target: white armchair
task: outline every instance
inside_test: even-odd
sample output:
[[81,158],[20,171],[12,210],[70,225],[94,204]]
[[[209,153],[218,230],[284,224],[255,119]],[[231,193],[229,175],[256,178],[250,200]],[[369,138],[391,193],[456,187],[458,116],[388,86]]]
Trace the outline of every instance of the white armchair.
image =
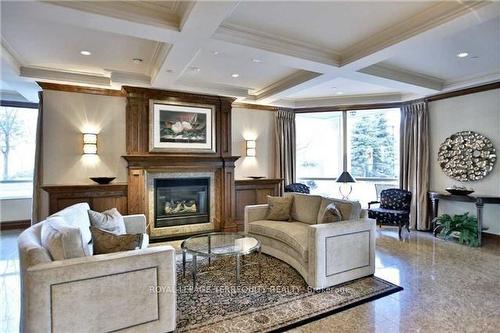
[[[175,250],[170,246],[163,246],[63,260],[53,261],[49,253],[41,244],[41,232],[43,221],[24,231],[18,238],[21,272],[21,332],[98,332],[121,331],[148,332],[168,332],[175,330],[176,316],[176,291]],[[146,233],[146,220],[144,215],[124,216],[127,233]]]

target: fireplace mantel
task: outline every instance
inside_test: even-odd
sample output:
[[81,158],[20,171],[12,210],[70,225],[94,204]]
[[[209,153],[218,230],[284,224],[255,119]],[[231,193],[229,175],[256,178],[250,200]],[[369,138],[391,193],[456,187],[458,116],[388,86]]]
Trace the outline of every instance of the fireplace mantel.
[[[234,173],[235,161],[240,157],[231,155],[231,105],[234,99],[229,97],[194,94],[180,92],[124,86],[122,90],[127,97],[126,118],[126,146],[127,154],[122,156],[128,163],[128,202],[129,214],[142,214],[149,215],[147,185],[148,174],[161,172],[170,173],[195,172],[201,173],[206,172],[213,173],[214,181],[214,198],[215,204],[213,218],[213,231],[236,231],[237,227],[234,221],[235,215],[235,196]],[[216,147],[215,152],[191,152],[183,154],[169,152],[159,153],[149,151],[149,103],[150,99],[176,103],[211,105],[215,113],[215,137]],[[170,235],[161,235],[167,239]]]
[[234,162],[241,157],[239,156],[223,156],[225,157],[209,155],[205,156],[201,155],[176,155],[143,154],[139,155],[126,155],[122,156],[128,163],[128,167],[141,167],[145,168],[164,167],[194,167],[199,168],[205,166],[218,168],[226,166],[234,166]]

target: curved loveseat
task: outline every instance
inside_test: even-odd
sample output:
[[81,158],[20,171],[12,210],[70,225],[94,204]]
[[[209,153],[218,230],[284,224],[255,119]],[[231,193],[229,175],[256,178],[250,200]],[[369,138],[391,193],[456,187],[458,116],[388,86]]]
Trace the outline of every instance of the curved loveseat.
[[[285,193],[294,197],[291,212],[291,221],[275,221],[266,219],[268,211],[268,205],[245,206],[245,232],[255,236],[261,243],[263,252],[286,262],[298,271],[303,277],[308,285],[314,289],[321,289],[366,276],[374,274],[375,266],[375,221],[366,217],[366,213],[357,202],[296,193]],[[321,218],[327,206],[333,201],[343,217],[341,221],[321,224]]]

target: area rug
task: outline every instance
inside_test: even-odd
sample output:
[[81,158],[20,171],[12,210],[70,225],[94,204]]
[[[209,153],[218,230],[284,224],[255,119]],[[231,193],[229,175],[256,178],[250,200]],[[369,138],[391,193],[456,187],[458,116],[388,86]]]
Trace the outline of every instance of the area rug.
[[258,265],[251,265],[243,267],[240,277],[240,286],[235,286],[234,258],[227,257],[214,260],[209,267],[206,260],[198,263],[198,271],[206,273],[198,276],[196,289],[192,290],[191,267],[190,260],[186,265],[186,276],[182,277],[182,264],[179,256],[177,262],[177,282],[178,286],[177,303],[177,332],[260,332],[283,331],[352,307],[402,290],[402,288],[377,277],[372,276],[360,279],[317,292],[308,288],[304,280],[294,269],[284,262],[270,256],[253,254],[246,257],[249,262],[261,262],[261,276],[259,277]]

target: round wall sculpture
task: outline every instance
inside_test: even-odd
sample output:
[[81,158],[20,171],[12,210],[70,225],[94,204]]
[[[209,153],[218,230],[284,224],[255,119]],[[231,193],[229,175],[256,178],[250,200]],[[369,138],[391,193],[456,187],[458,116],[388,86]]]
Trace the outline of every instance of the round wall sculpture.
[[454,179],[462,182],[479,180],[483,178],[492,171],[496,161],[496,151],[491,141],[486,137],[478,133],[471,131],[462,131],[451,135],[441,144],[438,154],[438,161],[445,174]]

